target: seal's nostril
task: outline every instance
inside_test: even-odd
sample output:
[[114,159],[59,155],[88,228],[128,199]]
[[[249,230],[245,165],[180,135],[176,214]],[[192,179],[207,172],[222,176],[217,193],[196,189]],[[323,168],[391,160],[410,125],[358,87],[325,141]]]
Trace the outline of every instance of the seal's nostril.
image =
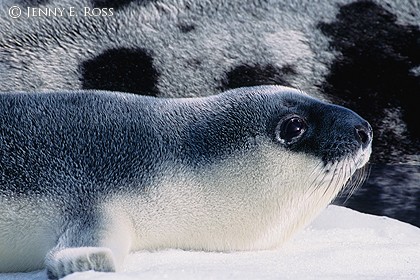
[[370,126],[358,125],[354,127],[356,128],[355,129],[358,137],[358,139],[362,145],[363,148],[367,148],[366,147],[370,142],[371,138],[370,134],[371,136]]

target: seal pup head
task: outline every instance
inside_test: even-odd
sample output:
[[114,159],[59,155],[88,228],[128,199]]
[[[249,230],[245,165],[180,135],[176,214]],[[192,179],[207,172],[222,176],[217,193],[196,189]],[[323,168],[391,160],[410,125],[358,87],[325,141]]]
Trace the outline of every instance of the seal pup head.
[[177,169],[159,183],[166,190],[172,190],[161,195],[168,213],[160,211],[159,222],[156,217],[147,217],[159,223],[164,216],[174,216],[174,209],[183,209],[177,213],[176,227],[171,230],[166,227],[167,238],[140,241],[146,248],[167,247],[178,247],[191,249],[220,250],[220,251],[266,249],[279,246],[298,229],[305,225],[330,203],[355,173],[367,163],[371,153],[372,130],[368,122],[349,109],[320,101],[292,88],[276,86],[262,86],[232,90],[211,98],[185,100],[196,118],[184,128],[186,137],[182,154],[177,154],[179,161]]

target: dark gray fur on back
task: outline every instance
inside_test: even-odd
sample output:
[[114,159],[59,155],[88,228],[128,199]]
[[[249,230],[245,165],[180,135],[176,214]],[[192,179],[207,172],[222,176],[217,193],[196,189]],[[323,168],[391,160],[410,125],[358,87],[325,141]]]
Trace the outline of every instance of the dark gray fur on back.
[[[88,94],[64,93],[26,94],[0,94],[0,146],[2,153],[0,160],[2,191],[12,190],[18,195],[42,194],[55,190],[57,184],[72,188],[82,186],[87,190],[96,189],[100,192],[104,182],[114,182],[116,186],[126,187],[130,179],[142,176],[141,168],[153,165],[150,163],[161,158],[158,151],[153,149],[154,137],[148,126],[142,126],[138,119],[141,115],[145,119],[150,119],[150,107],[142,106],[141,102],[131,102],[125,98],[119,98],[113,94],[101,94],[92,92]],[[57,196],[66,196],[65,192],[58,192]],[[131,162],[139,162],[139,165],[132,165]]]
[[[303,138],[296,144],[284,146],[278,142],[278,148],[311,155],[323,160],[327,164],[338,161],[359,147],[352,128],[363,121],[351,111],[339,106],[326,104],[302,94],[287,92],[275,92],[275,88],[256,87],[251,89],[237,90],[206,98],[164,99],[121,93],[90,91],[36,93],[5,93],[0,95],[0,163],[1,169],[0,192],[13,192],[15,196],[49,195],[57,190],[57,186],[83,191],[85,197],[95,193],[95,199],[119,191],[128,192],[132,187],[137,192],[151,184],[156,176],[167,174],[165,167],[183,166],[190,169],[203,168],[208,164],[213,164],[239,154],[248,153],[258,146],[262,140],[277,143],[275,129],[284,117],[296,114],[307,120],[309,129]],[[64,191],[53,195],[68,199],[68,194]]]
[[[208,99],[160,99],[120,93],[86,91],[84,92],[55,92],[34,94],[14,93],[0,95],[0,157],[1,175],[0,180],[1,192],[12,192],[16,195],[51,195],[60,186],[75,190],[82,188],[86,195],[92,192],[108,194],[120,190],[129,191],[130,187],[143,188],[153,181],[154,176],[164,174],[165,161],[172,166],[178,163],[187,166],[203,166],[225,158],[248,145],[248,138],[266,133],[265,126],[259,123],[267,120],[271,110],[264,103],[257,100],[262,97],[257,95],[251,98],[249,94],[232,94],[234,98],[216,96]],[[65,191],[54,194],[53,196],[69,198]]]

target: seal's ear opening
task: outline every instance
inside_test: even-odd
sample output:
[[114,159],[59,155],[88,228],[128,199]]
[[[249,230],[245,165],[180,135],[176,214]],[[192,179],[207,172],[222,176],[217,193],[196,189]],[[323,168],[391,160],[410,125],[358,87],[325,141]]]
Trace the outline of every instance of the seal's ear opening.
[[289,115],[281,119],[277,125],[275,129],[275,134],[276,140],[284,145],[288,146],[297,142],[304,134],[307,131],[308,127],[307,123],[303,117],[293,114],[294,115]]

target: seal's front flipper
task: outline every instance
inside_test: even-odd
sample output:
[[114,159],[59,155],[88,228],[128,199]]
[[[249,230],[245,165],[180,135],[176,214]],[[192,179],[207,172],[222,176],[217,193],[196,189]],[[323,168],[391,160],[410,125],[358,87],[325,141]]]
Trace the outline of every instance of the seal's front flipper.
[[130,249],[132,232],[131,227],[127,224],[125,215],[118,216],[114,212],[114,218],[104,212],[98,214],[89,211],[82,219],[74,219],[70,227],[67,228],[59,238],[57,244],[46,256],[45,263],[47,274],[49,279],[58,279],[74,272],[80,272],[92,270],[103,272],[113,272],[118,271],[121,267],[125,258],[128,254]]
[[78,247],[80,248],[75,248],[53,249],[48,255],[46,259],[47,274],[49,279],[58,279],[74,272],[79,272],[92,270],[104,272],[115,272],[116,268],[116,263],[111,249],[103,247]]

